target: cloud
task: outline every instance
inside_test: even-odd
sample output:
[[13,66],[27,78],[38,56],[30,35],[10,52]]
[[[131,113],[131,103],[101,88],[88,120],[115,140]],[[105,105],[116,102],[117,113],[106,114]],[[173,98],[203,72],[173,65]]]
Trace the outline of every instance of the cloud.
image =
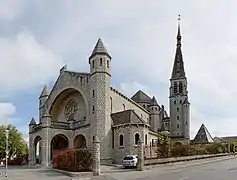
[[17,17],[18,14],[23,10],[23,6],[24,4],[22,0],[2,0],[0,3],[0,20],[12,20]]
[[33,34],[29,30],[25,29],[18,33],[15,37],[9,38],[0,38],[0,46],[1,62],[0,81],[1,87],[4,87],[0,92],[7,95],[12,92],[14,93],[20,90],[31,91],[36,87],[45,83],[52,79],[56,75],[60,68],[63,64],[63,60],[55,55],[49,50],[42,45],[37,42]]
[[1,124],[3,124],[7,123],[7,119],[8,120],[10,116],[14,115],[15,111],[16,113],[16,108],[12,103],[6,102],[1,102],[0,105],[0,120]]

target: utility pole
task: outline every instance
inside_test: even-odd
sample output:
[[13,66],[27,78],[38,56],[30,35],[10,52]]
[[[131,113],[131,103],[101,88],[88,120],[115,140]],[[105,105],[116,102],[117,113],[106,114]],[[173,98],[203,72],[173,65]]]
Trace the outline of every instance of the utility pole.
[[9,152],[8,147],[8,141],[9,131],[6,127],[6,153],[5,151],[6,157],[6,163],[5,167],[6,167],[5,172],[5,176],[7,179],[8,175],[7,173],[8,161],[8,150]]

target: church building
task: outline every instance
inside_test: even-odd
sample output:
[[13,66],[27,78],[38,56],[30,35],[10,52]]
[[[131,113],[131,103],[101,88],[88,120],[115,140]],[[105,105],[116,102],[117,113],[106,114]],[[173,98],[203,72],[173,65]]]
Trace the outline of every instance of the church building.
[[[139,139],[143,139],[144,145],[149,145],[157,139],[156,132],[163,131],[169,131],[171,138],[175,141],[185,144],[189,144],[190,138],[190,104],[188,98],[188,91],[187,80],[184,68],[184,63],[181,48],[181,38],[180,25],[178,25],[177,44],[169,90],[170,94],[169,99],[169,115],[162,104],[159,104],[154,96],[150,97],[144,92],[140,90],[130,98],[115,88],[111,86],[111,65],[113,62],[111,56],[105,47],[101,39],[98,40],[89,58],[89,73],[69,71],[65,65],[61,70],[58,77],[52,89],[45,85],[39,99],[39,114],[38,121],[32,118],[29,125],[29,164],[33,167],[37,162],[44,166],[50,166],[53,152],[59,149],[86,148],[91,149],[93,140],[96,135],[99,139],[101,144],[101,163],[120,163],[126,154],[137,154],[137,147]],[[38,146],[39,154],[38,162],[36,160],[36,150]]]

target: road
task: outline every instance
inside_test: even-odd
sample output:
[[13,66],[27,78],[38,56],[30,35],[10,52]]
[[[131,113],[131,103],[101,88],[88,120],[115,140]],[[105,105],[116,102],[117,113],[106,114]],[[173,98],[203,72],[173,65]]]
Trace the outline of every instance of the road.
[[237,158],[225,160],[213,162],[214,161],[200,162],[186,162],[186,166],[184,163],[177,165],[170,167],[172,166],[167,166],[165,167],[163,166],[151,169],[147,171],[141,172],[136,172],[116,173],[112,173],[108,174],[111,178],[115,179],[132,180],[201,180],[232,180],[237,179]]
[[[161,165],[157,167],[142,171],[143,172],[137,171],[124,169],[113,167],[107,167],[103,166],[101,169],[102,171],[102,176],[79,178],[79,180],[127,180],[201,180],[232,180],[236,179],[237,175],[237,158],[230,157],[226,157],[223,159],[200,160],[189,162],[182,162],[175,165]],[[51,170],[37,169],[28,169],[27,167],[11,166],[8,172],[8,180],[33,180],[65,180],[78,179],[76,178],[71,178]],[[0,171],[3,175],[0,176],[0,180],[5,179],[4,176],[4,167],[0,167]]]

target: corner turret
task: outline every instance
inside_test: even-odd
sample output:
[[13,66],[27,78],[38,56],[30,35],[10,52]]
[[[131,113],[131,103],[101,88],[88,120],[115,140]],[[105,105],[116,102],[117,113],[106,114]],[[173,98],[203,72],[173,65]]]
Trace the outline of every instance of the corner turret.
[[110,77],[110,72],[111,66],[110,68],[111,57],[108,52],[103,43],[101,39],[99,38],[92,52],[92,53],[89,58],[90,70],[91,75],[95,74],[96,73],[107,73]]
[[30,134],[33,130],[33,128],[36,124],[36,121],[35,121],[34,117],[32,117],[29,124],[29,132]]
[[155,131],[156,132],[160,130],[161,128],[162,119],[160,119],[160,109],[161,109],[156,100],[154,96],[153,97],[151,100],[150,107],[149,105],[150,117],[151,129]]
[[48,87],[49,86],[45,85],[40,95],[39,100],[39,121],[41,122],[42,117],[44,113],[44,107],[45,103],[48,98],[50,92]]

